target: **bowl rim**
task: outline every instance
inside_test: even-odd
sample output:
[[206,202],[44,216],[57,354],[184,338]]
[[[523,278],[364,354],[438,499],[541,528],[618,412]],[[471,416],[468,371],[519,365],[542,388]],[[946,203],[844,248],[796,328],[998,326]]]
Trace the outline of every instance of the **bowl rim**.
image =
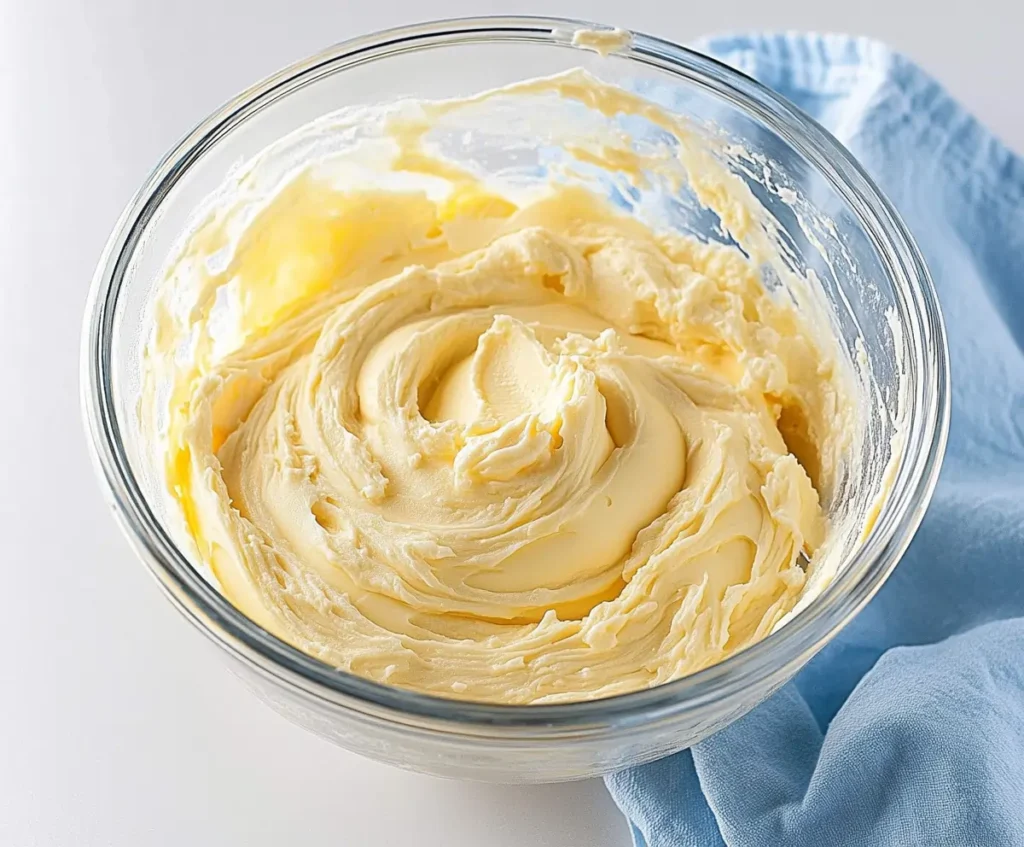
[[708,707],[797,669],[843,627],[877,592],[904,552],[919,525],[936,484],[948,434],[950,407],[948,349],[936,292],[921,253],[894,208],[841,143],[793,105],[753,79],[705,55],[653,36],[631,31],[631,43],[615,51],[618,56],[667,73],[721,99],[764,124],[811,164],[856,214],[894,286],[901,319],[912,348],[910,414],[907,438],[899,467],[873,528],[828,587],[785,625],[753,645],[708,668],[656,687],[595,700],[556,704],[506,705],[457,700],[379,683],[327,665],[259,628],[195,571],[151,509],[132,470],[120,434],[111,376],[114,317],[124,280],[142,236],[175,183],[219,140],[265,107],[320,78],[360,64],[410,52],[471,43],[544,44],[573,50],[572,33],[578,29],[607,30],[611,27],[567,18],[520,16],[445,19],[389,29],[345,41],[290,66],[245,90],[202,121],[164,156],[122,212],[99,260],[86,305],[81,350],[81,402],[91,456],[115,515],[128,538],[179,611],[213,641],[252,668],[298,692],[387,722],[412,724],[448,734],[486,734],[493,728],[538,737],[590,734],[626,726],[644,726]]

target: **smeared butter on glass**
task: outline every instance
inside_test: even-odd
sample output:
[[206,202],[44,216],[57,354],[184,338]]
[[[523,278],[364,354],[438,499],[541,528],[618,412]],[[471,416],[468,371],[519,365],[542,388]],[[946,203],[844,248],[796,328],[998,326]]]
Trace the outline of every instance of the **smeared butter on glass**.
[[625,30],[617,28],[603,30],[587,29],[577,29],[572,34],[571,42],[574,46],[584,49],[592,50],[602,56],[607,56],[628,46],[632,43],[632,34]]
[[[257,163],[245,169],[183,239],[168,266],[145,358],[144,423],[156,440],[186,535],[228,599],[260,626],[321,660],[377,681],[466,700],[530,703],[591,699],[657,685],[709,666],[765,636],[793,609],[832,530],[818,494],[833,481],[856,422],[837,348],[805,322],[792,303],[766,291],[757,268],[772,252],[749,191],[705,152],[684,121],[629,93],[574,71],[461,100],[422,104],[391,119],[383,133],[387,178],[347,181],[315,159],[294,169],[265,197],[255,190]],[[435,121],[508,94],[559,97],[609,116],[641,116],[677,139],[671,163],[741,249],[651,229],[584,185],[557,179],[513,197],[430,149],[424,141]],[[638,186],[660,166],[610,139],[579,142],[574,159],[624,173]]]

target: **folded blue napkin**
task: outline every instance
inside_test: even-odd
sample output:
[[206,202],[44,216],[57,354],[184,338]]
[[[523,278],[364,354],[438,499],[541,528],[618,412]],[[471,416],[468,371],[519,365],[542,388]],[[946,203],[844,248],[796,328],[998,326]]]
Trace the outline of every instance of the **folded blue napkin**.
[[885,586],[860,615],[783,690],[734,724],[684,753],[607,777],[608,788],[631,824],[635,845],[653,847],[786,845],[814,847],[900,845],[1005,847],[1024,844],[1024,161],[1005,148],[918,66],[876,42],[849,36],[788,35],[733,35],[707,40],[696,46],[778,91],[833,132],[855,155],[903,215],[934,275],[948,329],[953,385],[952,422],[946,461],[929,512],[909,550]]

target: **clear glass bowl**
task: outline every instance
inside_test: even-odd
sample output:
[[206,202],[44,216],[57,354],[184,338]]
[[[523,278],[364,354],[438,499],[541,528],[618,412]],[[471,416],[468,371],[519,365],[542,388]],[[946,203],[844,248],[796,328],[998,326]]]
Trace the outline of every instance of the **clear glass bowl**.
[[[393,30],[349,41],[287,69],[247,91],[206,119],[164,158],[124,211],[99,262],[85,316],[82,368],[83,410],[95,464],[118,521],[170,600],[214,645],[255,693],[289,719],[349,749],[389,763],[446,776],[509,782],[541,782],[582,778],[637,764],[686,748],[738,718],[790,679],[877,591],[903,553],[921,520],[938,475],[948,427],[949,380],[944,331],[935,294],[922,258],[896,213],[847,151],[824,130],[764,87],[715,61],[659,39],[640,35],[607,58],[573,47],[571,34],[582,22],[535,18],[484,18],[438,22]],[[832,508],[856,509],[866,517],[889,486],[864,542],[850,546],[832,583],[787,624],[754,646],[715,666],[661,687],[601,700],[564,705],[504,706],[458,702],[381,685],[325,665],[275,638],[244,617],[199,573],[173,539],[158,464],[139,435],[136,418],[146,309],[164,261],[198,204],[222,182],[232,167],[308,121],[346,105],[388,102],[403,97],[448,98],[579,66],[665,102],[762,155],[808,213],[802,229],[791,204],[750,186],[781,222],[802,267],[817,270],[842,345],[866,360],[882,412],[863,441],[862,484],[833,498]],[[887,478],[884,467],[899,397],[903,401],[902,456]],[[828,216],[815,223],[814,208]]]

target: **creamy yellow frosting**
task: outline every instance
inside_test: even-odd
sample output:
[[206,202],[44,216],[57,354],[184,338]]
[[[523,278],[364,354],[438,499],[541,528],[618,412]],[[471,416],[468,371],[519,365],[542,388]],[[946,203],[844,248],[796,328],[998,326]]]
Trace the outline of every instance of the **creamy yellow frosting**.
[[[555,182],[525,202],[497,194],[461,169],[427,155],[419,141],[430,122],[392,125],[397,151],[389,167],[449,180],[448,193],[344,187],[302,168],[254,212],[208,214],[173,257],[147,355],[146,408],[189,539],[227,597],[260,626],[325,662],[381,682],[452,697],[515,704],[597,698],[660,684],[706,667],[765,636],[794,608],[830,529],[815,490],[834,476],[845,395],[834,355],[809,330],[792,304],[767,292],[754,262],[738,249],[649,228],[583,187]],[[539,86],[620,111],[649,109],[645,102],[580,74]],[[746,221],[745,205],[707,178],[699,190],[727,199],[723,220]],[[621,170],[629,157],[581,147],[580,161],[601,157]]]

